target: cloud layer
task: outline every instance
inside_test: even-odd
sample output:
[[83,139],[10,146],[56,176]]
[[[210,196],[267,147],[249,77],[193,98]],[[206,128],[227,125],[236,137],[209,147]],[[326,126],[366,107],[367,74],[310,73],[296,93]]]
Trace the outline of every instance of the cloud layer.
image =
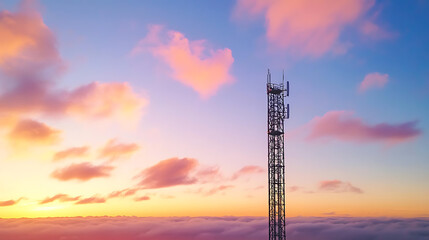
[[309,123],[310,133],[308,137],[309,140],[313,140],[323,138],[354,142],[383,142],[387,144],[394,144],[409,141],[419,136],[422,132],[416,128],[417,121],[406,122],[399,124],[382,123],[374,125],[367,124],[360,119],[353,116],[353,112],[345,111],[331,111],[320,117],[316,117]]
[[[238,0],[235,13],[236,17],[241,18],[253,18],[261,16],[265,17],[266,33],[266,38],[272,44],[281,49],[288,49],[300,55],[318,57],[329,51],[340,52],[346,51],[346,44],[339,42],[340,33],[346,26],[354,24],[364,17],[367,12],[374,4],[374,0],[340,0],[327,3],[323,1],[305,0]],[[378,26],[374,22],[370,22],[374,28]],[[365,33],[370,34],[365,26]]]
[[[76,239],[85,240],[164,240],[170,239],[181,240],[212,240],[216,239],[229,240],[259,240],[268,238],[267,219],[260,217],[214,217],[210,218],[204,217],[147,218],[129,217],[78,217],[74,218],[44,218],[32,219],[28,218],[16,219],[0,219],[0,239],[51,240],[61,239],[66,240]],[[287,218],[287,239],[294,240],[330,240],[334,239],[343,240],[355,239],[364,240],[401,240],[405,239],[424,240],[429,236],[429,219],[417,218],[412,219],[380,218],[357,218],[328,217],[324,218]]]
[[143,51],[148,51],[154,56],[165,62],[172,70],[172,78],[192,88],[199,93],[202,98],[207,98],[215,94],[221,86],[234,81],[234,79],[230,74],[230,67],[234,61],[231,50],[227,48],[223,49],[214,49],[208,46],[207,40],[201,40],[191,41],[180,32],[170,30],[166,31],[163,26],[157,25],[151,25],[147,36],[140,41],[137,46],[133,49],[132,53],[137,54]]
[[108,141],[106,145],[101,149],[99,157],[103,158],[107,158],[111,160],[115,160],[119,158],[126,157],[128,157],[134,153],[139,150],[140,146],[134,143],[119,143],[114,139]]

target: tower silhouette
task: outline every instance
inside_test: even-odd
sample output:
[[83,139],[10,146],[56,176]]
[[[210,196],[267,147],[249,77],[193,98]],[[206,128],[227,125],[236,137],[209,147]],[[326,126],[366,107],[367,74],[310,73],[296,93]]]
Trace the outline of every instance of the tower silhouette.
[[284,72],[282,83],[271,83],[271,74],[268,69],[267,80],[268,112],[268,171],[269,219],[269,240],[286,240],[285,209],[285,177],[284,144],[284,120],[289,118],[289,104],[285,105],[284,101],[285,97],[289,96],[289,82],[287,81],[285,87],[284,80]]

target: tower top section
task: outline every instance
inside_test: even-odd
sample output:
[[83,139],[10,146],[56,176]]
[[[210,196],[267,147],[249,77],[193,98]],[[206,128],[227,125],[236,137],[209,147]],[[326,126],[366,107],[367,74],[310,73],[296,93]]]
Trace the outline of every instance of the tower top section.
[[285,85],[284,78],[284,70],[283,72],[282,79],[282,83],[272,83],[271,80],[271,74],[269,69],[268,68],[267,81],[267,94],[282,94],[285,96],[289,96],[289,80],[288,82],[287,80]]

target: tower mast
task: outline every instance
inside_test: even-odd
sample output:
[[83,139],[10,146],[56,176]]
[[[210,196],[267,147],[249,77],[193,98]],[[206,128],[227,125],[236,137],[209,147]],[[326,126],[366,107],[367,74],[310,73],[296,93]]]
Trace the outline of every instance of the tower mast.
[[268,110],[268,172],[269,220],[269,240],[286,240],[285,217],[285,181],[284,146],[284,120],[289,118],[289,104],[287,104],[285,108],[284,98],[289,96],[289,82],[287,81],[285,87],[284,80],[284,72],[282,83],[271,83],[271,72],[268,69],[267,82]]

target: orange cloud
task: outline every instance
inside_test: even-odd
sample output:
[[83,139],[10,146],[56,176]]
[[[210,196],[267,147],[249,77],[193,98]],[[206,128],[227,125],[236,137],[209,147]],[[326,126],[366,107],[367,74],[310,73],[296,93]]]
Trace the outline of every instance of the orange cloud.
[[313,0],[238,0],[235,13],[237,17],[257,17],[261,15],[265,16],[266,32],[266,38],[272,44],[281,49],[287,49],[300,55],[318,57],[330,51],[334,51],[338,47],[343,48],[341,43],[337,43],[341,32],[346,26],[356,22],[365,15],[370,8],[374,5],[374,0],[338,0],[334,2],[329,2]]
[[209,47],[206,40],[189,41],[182,33],[175,31],[165,31],[163,27],[158,25],[153,25],[149,27],[149,32],[145,38],[140,41],[132,51],[133,55],[144,51],[148,51],[154,56],[164,61],[173,71],[172,78],[192,88],[199,93],[202,98],[207,98],[215,94],[221,86],[233,82],[234,78],[229,73],[231,65],[234,61],[231,50],[227,48],[223,49],[213,49]]
[[80,196],[74,197],[70,197],[69,195],[65,194],[57,194],[57,195],[50,197],[48,197],[38,203],[41,204],[45,204],[58,200],[61,202],[63,202],[76,201],[80,199]]
[[338,193],[343,192],[364,193],[363,192],[360,188],[356,187],[351,184],[347,182],[343,182],[339,180],[327,180],[325,181],[321,181],[319,184],[319,190],[327,191],[330,192],[334,192]]
[[110,140],[109,140],[107,144],[101,149],[100,156],[102,158],[108,158],[111,160],[115,160],[122,157],[128,157],[134,153],[139,150],[140,147],[137,144],[133,143],[127,144],[123,143],[119,143],[114,139]]
[[135,201],[145,201],[150,200],[150,197],[148,196],[142,196],[140,197],[134,198]]
[[25,78],[27,74],[38,72],[40,68],[47,70],[56,71],[61,69],[64,65],[58,52],[56,45],[56,41],[55,37],[48,27],[44,23],[41,16],[31,5],[31,1],[24,1],[16,13],[5,11],[0,11],[0,68],[6,73],[11,76],[18,76],[21,78]]
[[61,131],[51,128],[45,124],[29,119],[25,119],[19,121],[8,135],[9,140],[14,144],[20,145],[21,144],[47,144],[47,145],[55,143],[59,141],[59,136]]
[[195,169],[198,164],[197,160],[190,158],[172,158],[161,161],[155,165],[144,170],[138,175],[135,177],[141,179],[139,184],[144,188],[161,188],[182,185],[194,184],[198,180],[190,175],[191,173]]
[[122,190],[116,191],[115,191],[109,194],[108,198],[123,197],[131,196],[135,194],[140,190],[142,190],[139,188],[127,188]]
[[362,93],[371,88],[382,88],[388,81],[389,75],[387,74],[383,74],[376,72],[372,73],[370,73],[365,76],[364,80],[360,83],[358,91]]
[[244,175],[252,174],[265,173],[266,171],[262,168],[258,166],[249,165],[242,168],[240,170],[233,174],[232,179],[233,180],[234,180]]
[[70,166],[60,169],[58,169],[51,173],[52,177],[62,181],[65,181],[75,179],[82,181],[86,181],[92,179],[92,178],[109,177],[111,172],[114,168],[113,166],[99,165],[93,165],[88,162],[84,162],[77,164],[71,164]]
[[55,36],[45,24],[39,13],[30,6],[30,1],[25,1],[18,12],[14,13],[4,11],[0,11],[0,71],[8,77],[0,79],[2,86],[0,93],[0,113],[19,115],[37,114],[54,115],[69,115],[87,118],[100,118],[113,117],[121,120],[138,119],[142,110],[148,103],[147,99],[135,93],[127,82],[118,82],[104,83],[94,82],[71,90],[55,88],[56,78],[65,70],[65,65],[57,49]]
[[415,121],[407,122],[399,124],[394,124],[382,123],[374,125],[369,125],[358,118],[353,116],[353,112],[345,111],[329,111],[324,116],[315,118],[309,123],[310,133],[307,140],[313,140],[322,138],[344,140],[342,141],[359,142],[376,142],[374,141],[384,142],[388,144],[394,144],[408,141],[414,139],[422,133],[416,126],[417,122]]
[[0,201],[0,207],[11,206],[19,203],[23,198],[20,198],[16,200],[12,200]]
[[136,94],[127,82],[120,82],[104,83],[94,82],[80,87],[70,92],[64,100],[66,112],[79,116],[102,117],[108,117],[112,116],[121,119],[126,119],[139,117],[142,108],[146,106],[148,102],[148,100]]
[[54,161],[58,161],[67,158],[72,158],[81,157],[87,154],[89,147],[87,146],[84,146],[80,147],[75,147],[63,150],[56,153],[55,154],[53,158]]
[[104,198],[94,196],[92,197],[87,198],[83,199],[82,199],[76,202],[75,204],[84,204],[101,203],[105,203],[106,201],[106,199]]
[[207,196],[210,196],[226,190],[235,187],[232,185],[223,185],[213,188],[203,195]]

